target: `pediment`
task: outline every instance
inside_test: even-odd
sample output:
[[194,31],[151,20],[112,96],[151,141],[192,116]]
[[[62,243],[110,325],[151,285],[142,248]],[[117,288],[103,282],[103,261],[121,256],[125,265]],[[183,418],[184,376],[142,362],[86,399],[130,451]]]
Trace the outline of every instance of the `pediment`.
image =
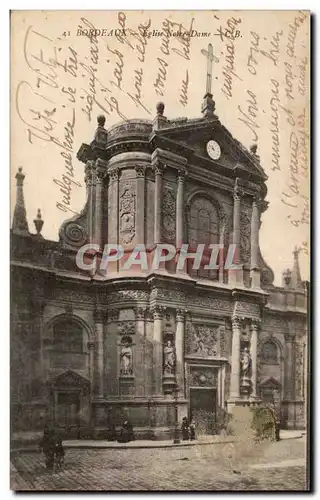
[[69,388],[81,388],[89,386],[90,383],[88,379],[71,370],[68,370],[57,376],[50,381],[50,385],[54,387],[64,388],[68,389]]
[[[192,156],[194,161],[215,169],[220,167],[224,167],[225,173],[229,171],[232,176],[234,170],[237,170],[237,176],[249,176],[261,181],[267,180],[267,177],[256,156],[252,152],[247,150],[240,142],[233,138],[229,131],[222,125],[218,119],[209,120],[201,119],[196,120],[187,120],[179,122],[179,120],[174,120],[170,122],[170,126],[157,131],[157,136],[168,140],[168,147],[172,147],[173,143],[185,147]],[[221,155],[219,160],[212,160],[207,153],[206,145],[209,140],[215,140],[219,144],[221,151]]]
[[274,378],[273,377],[269,377],[260,383],[260,387],[262,388],[275,389],[279,389],[281,386],[280,382]]

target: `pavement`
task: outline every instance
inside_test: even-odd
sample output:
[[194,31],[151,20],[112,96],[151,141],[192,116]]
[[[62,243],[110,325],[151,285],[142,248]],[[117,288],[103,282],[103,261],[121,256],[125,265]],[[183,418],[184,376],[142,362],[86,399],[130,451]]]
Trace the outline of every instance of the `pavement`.
[[227,442],[210,446],[198,442],[191,446],[178,446],[174,447],[127,449],[93,448],[89,449],[71,448],[66,449],[65,464],[63,470],[58,472],[48,472],[44,465],[44,456],[40,453],[28,452],[14,453],[11,458],[11,489],[18,491],[217,491],[305,491],[309,489],[306,462],[306,435],[298,439],[283,439],[278,442],[265,442],[257,444],[244,439],[233,443]]
[[[190,441],[182,441],[179,443],[173,443],[173,440],[157,441],[159,440],[138,440],[127,443],[120,443],[116,441],[98,440],[85,439],[79,440],[67,440],[63,441],[63,446],[68,449],[73,448],[90,449],[92,448],[97,449],[101,448],[116,449],[127,449],[134,448],[132,449],[151,448],[166,448],[191,446],[195,446],[199,444],[204,445],[233,443],[234,439],[232,436],[220,435],[210,435],[206,436],[201,436],[198,440]],[[296,430],[280,430],[280,439],[294,439],[301,438],[303,435],[302,431]],[[39,445],[29,445],[31,446],[17,448],[14,452],[32,450],[37,451]]]

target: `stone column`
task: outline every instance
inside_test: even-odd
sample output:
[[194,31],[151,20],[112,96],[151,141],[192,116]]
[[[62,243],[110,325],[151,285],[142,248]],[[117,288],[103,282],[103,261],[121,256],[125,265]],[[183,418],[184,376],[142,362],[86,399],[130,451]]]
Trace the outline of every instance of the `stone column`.
[[96,395],[98,399],[104,399],[104,320],[104,313],[100,310],[96,310],[95,315],[95,320],[96,342],[96,359],[95,366],[97,386],[96,391]]
[[157,396],[162,395],[162,386],[163,364],[163,341],[162,328],[163,312],[163,308],[156,306],[153,311],[154,322],[153,337],[153,359],[154,381],[154,391]]
[[221,405],[224,409],[225,407],[225,390],[226,370],[226,366],[227,365],[223,364],[221,370]]
[[180,249],[182,244],[184,243],[184,190],[185,172],[179,169],[177,182],[178,182],[177,190],[176,205],[176,249]]
[[296,415],[295,414],[295,403],[293,402],[295,393],[295,376],[294,369],[295,359],[294,361],[295,355],[294,351],[295,349],[295,337],[294,333],[289,332],[285,334],[285,362],[285,393],[284,397],[287,407],[287,424],[288,428],[294,428],[295,426]]
[[224,260],[225,256],[224,241],[226,225],[226,217],[222,215],[220,217],[220,230],[219,243],[220,247],[219,256],[219,282],[222,283],[224,282]]
[[95,342],[89,341],[87,344],[88,349],[89,353],[89,372],[90,384],[91,390],[90,388],[91,398],[94,393],[94,383],[95,363],[94,357],[95,349]]
[[184,311],[180,309],[177,309],[176,314],[176,326],[175,341],[176,363],[176,380],[179,387],[179,396],[183,398],[185,394],[184,381],[185,383],[184,374],[184,347],[185,325],[185,318]]
[[[235,246],[234,264],[240,267],[241,258],[240,254],[241,232],[240,222],[241,212],[241,191],[237,183],[234,190],[234,197],[233,220],[233,243]],[[233,269],[229,271],[230,279],[231,283],[238,284],[243,284],[243,275],[242,266],[238,269]]]
[[251,377],[252,385],[252,390],[251,397],[257,399],[257,356],[258,336],[258,332],[260,321],[253,318],[251,328],[251,338],[250,347],[251,363],[252,379]]
[[[110,201],[108,200],[109,205],[108,208],[108,243],[113,244],[119,244],[119,171],[117,167],[112,169],[108,172],[109,176],[110,194]],[[108,263],[107,270],[107,274],[119,271],[119,261]]]
[[95,225],[94,229],[95,237],[95,241],[102,249],[102,229],[103,207],[103,191],[104,171],[98,167],[96,175],[96,182],[95,205]]
[[232,346],[231,369],[230,396],[231,400],[239,399],[240,395],[240,350],[241,328],[241,320],[237,317],[233,317],[232,322]]
[[285,336],[286,347],[285,364],[285,399],[290,400],[294,399],[294,376],[293,372],[294,362],[294,351],[295,335],[291,333],[287,333]]
[[142,166],[135,166],[136,176],[136,242],[139,246],[139,244],[144,244],[145,238],[144,239],[145,227],[145,168]]
[[260,218],[258,202],[258,198],[254,196],[252,204],[251,230],[251,288],[260,288],[260,281],[259,258],[259,238]]
[[115,243],[115,244],[119,242],[118,235],[119,230],[118,228],[119,222],[118,224],[119,214],[119,168],[114,168],[109,171],[109,176],[111,187],[111,212],[109,216],[111,220],[108,220],[109,228],[110,228],[109,235],[109,243]]
[[155,201],[154,210],[154,244],[161,243],[161,212],[162,190],[162,185],[163,167],[159,165],[154,167],[155,177],[155,187],[154,196],[155,196],[154,203]]
[[95,180],[95,166],[94,161],[91,160],[86,163],[85,172],[85,180],[87,192],[88,208],[88,237],[89,243],[93,243],[93,208],[94,198],[93,193],[94,189],[93,188]]
[[145,369],[145,320],[146,308],[142,307],[138,307],[134,309],[135,315],[136,350],[135,351],[135,368],[136,390],[136,396],[145,396],[145,380],[146,376]]

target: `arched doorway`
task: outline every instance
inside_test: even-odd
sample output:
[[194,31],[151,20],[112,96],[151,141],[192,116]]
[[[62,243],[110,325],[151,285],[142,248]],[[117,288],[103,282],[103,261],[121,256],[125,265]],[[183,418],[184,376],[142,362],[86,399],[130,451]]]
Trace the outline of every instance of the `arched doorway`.
[[75,372],[68,370],[50,381],[50,387],[53,406],[53,416],[56,429],[58,430],[63,439],[78,439],[83,436],[86,426],[82,418],[83,410],[88,400],[90,385],[89,381]]
[[48,368],[48,381],[51,419],[57,428],[65,439],[73,439],[91,435],[91,401],[92,357],[88,346],[89,336],[89,329],[82,319],[72,314],[65,314],[55,318],[46,328],[47,338],[45,345],[46,360]]

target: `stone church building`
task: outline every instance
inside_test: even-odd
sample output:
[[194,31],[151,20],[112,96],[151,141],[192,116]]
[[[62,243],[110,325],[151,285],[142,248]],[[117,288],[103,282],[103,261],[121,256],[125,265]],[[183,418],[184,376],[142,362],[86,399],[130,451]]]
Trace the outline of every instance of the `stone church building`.
[[[254,146],[247,151],[219,121],[210,92],[204,99],[201,119],[166,119],[163,104],[159,102],[154,120],[131,119],[106,129],[104,117],[98,117],[98,127],[93,141],[80,147],[77,157],[83,163],[87,195],[86,203],[80,214],[61,224],[58,241],[45,240],[41,234],[43,223],[39,210],[34,222],[36,231],[32,233],[28,227],[23,192],[24,174],[21,167],[16,175],[17,191],[11,234],[11,405],[12,439],[41,435],[45,422],[54,422],[68,438],[105,438],[127,418],[131,420],[137,438],[166,439],[172,438],[177,408],[179,423],[183,416],[193,417],[204,432],[218,432],[227,413],[237,405],[255,405],[261,402],[279,404],[282,427],[301,428],[306,427],[308,351],[306,283],[301,282],[297,249],[294,253],[292,269],[283,272],[283,287],[274,286],[274,274],[264,260],[259,245],[260,216],[267,208],[267,179]],[[172,260],[158,270],[121,270],[121,261],[106,270],[84,271],[76,265],[78,248],[93,242],[100,249],[94,256],[97,262],[106,243],[121,244],[127,253],[138,244],[144,243],[151,256],[157,243],[173,244],[179,252],[182,243],[188,243],[190,248],[217,243],[227,249],[230,244],[236,245],[235,261],[240,269],[225,269],[222,251],[219,255],[218,269],[192,268],[192,258],[178,273]]]

